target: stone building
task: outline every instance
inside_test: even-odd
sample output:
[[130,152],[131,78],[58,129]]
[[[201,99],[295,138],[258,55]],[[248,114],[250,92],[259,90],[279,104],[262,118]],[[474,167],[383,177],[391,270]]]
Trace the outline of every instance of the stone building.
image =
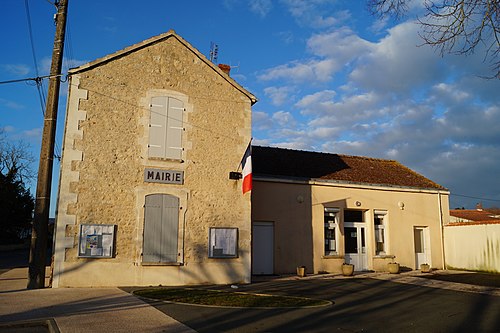
[[208,283],[245,283],[250,281],[251,196],[241,194],[241,181],[229,179],[229,173],[236,170],[251,139],[251,107],[256,101],[255,97],[172,30],[69,71],[69,92],[60,179],[54,255],[53,287],[137,285],[178,285]]

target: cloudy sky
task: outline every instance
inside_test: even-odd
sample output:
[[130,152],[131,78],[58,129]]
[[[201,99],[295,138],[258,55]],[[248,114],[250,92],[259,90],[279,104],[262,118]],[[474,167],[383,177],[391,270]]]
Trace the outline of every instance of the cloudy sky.
[[[421,12],[420,1],[413,1],[407,17],[396,21],[370,16],[363,0],[279,0],[149,1],[69,0],[69,9],[65,69],[90,61],[169,30],[173,29],[201,52],[208,56],[212,42],[219,46],[218,62],[232,65],[232,77],[260,99],[253,109],[253,130],[254,144],[355,155],[397,160],[451,190],[450,206],[472,208],[480,201],[487,207],[500,205],[500,80],[487,80],[480,77],[491,74],[480,48],[473,56],[441,56],[429,47],[423,45],[415,19]],[[35,56],[39,75],[48,75],[54,33],[53,16],[55,10],[48,0],[16,0],[2,2],[0,20],[3,50],[0,54],[0,81],[36,76],[27,15],[29,8]],[[44,98],[32,83],[0,84],[0,124],[9,140],[22,140],[30,144],[34,155],[38,157],[43,119],[40,100]],[[58,154],[62,143],[67,86],[63,86],[58,123]],[[58,164],[56,160],[53,193],[57,188]]]

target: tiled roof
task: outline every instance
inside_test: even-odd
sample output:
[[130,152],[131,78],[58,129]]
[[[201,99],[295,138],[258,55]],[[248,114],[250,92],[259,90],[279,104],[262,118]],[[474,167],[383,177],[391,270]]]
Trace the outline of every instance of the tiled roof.
[[282,178],[301,179],[329,180],[345,182],[420,188],[436,189],[445,190],[445,188],[404,166],[396,161],[354,156],[294,150],[270,147],[252,146],[252,155],[253,175],[258,176],[269,176]]
[[483,210],[467,210],[459,209],[457,210],[450,210],[450,216],[462,221],[460,222],[482,222],[480,223],[487,222],[493,222],[497,221],[500,222],[500,217],[490,212]]

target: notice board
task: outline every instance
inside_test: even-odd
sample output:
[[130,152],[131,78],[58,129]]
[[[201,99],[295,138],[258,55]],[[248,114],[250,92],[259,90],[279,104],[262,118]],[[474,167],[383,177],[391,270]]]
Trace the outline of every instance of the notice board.
[[114,254],[115,233],[116,225],[91,224],[84,224],[80,225],[78,257],[95,258],[112,258]]

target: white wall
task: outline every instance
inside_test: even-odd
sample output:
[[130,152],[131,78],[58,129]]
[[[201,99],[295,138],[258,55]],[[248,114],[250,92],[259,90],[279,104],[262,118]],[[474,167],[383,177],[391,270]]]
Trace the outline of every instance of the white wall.
[[472,270],[493,272],[500,273],[500,224],[473,224],[469,225],[449,225],[444,228],[445,252],[446,268]]

